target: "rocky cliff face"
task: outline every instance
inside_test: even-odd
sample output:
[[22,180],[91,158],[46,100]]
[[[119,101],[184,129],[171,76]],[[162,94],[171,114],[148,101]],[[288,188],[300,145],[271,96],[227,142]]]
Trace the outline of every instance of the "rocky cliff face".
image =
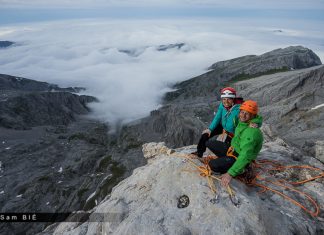
[[[323,212],[319,218],[312,218],[298,207],[283,199],[277,194],[269,192],[258,194],[259,189],[247,185],[235,179],[232,184],[239,205],[234,205],[229,198],[227,192],[216,181],[218,199],[214,201],[215,195],[208,186],[206,178],[200,176],[184,157],[194,150],[196,146],[190,146],[178,149],[174,153],[162,144],[150,143],[143,146],[144,156],[149,159],[148,165],[136,169],[132,176],[118,184],[102,203],[95,208],[89,218],[84,224],[75,222],[56,224],[46,229],[43,234],[163,234],[279,234],[320,234],[324,233]],[[266,142],[258,159],[269,159],[281,161],[287,164],[296,164],[291,156],[296,152],[280,139],[274,137],[265,129],[267,140],[272,139]],[[323,205],[324,201],[322,196],[324,192],[323,178],[303,185],[299,190],[307,191],[316,199],[319,205]],[[297,164],[311,164],[320,167],[324,167],[320,162],[305,158]],[[182,207],[178,207],[179,200],[183,195],[187,195],[187,200]],[[302,177],[313,172],[295,172],[295,178]],[[198,160],[193,160],[197,165],[201,165]],[[300,200],[299,196],[295,195],[295,199]],[[282,193],[288,192],[278,189]],[[289,171],[283,174],[289,175]]]
[[15,94],[20,94],[23,92],[36,92],[55,91],[76,92],[76,93],[82,90],[84,90],[84,88],[77,87],[61,88],[54,84],[51,84],[44,82],[37,81],[20,77],[10,76],[11,75],[0,74],[0,90],[3,92],[16,91],[11,93],[6,94],[2,94],[3,98],[5,97],[3,96],[12,96]]
[[[82,96],[70,92],[76,92],[79,88],[60,88],[55,85],[7,75],[0,75],[0,208],[1,212],[60,212],[84,209],[90,209],[102,200],[119,181],[125,177],[131,170],[122,165],[118,160],[123,152],[113,145],[114,138],[108,136],[109,127],[103,124],[85,117],[90,111],[86,103],[96,101],[96,97]],[[47,225],[44,223],[18,223],[14,224],[6,223],[0,223],[1,234],[34,234],[42,230]],[[134,160],[132,167],[137,167],[136,162],[145,161],[141,157],[138,161]],[[127,157],[123,160],[127,163]]]
[[26,129],[34,126],[53,125],[66,125],[75,120],[75,115],[80,115],[89,113],[89,110],[86,105],[88,103],[97,100],[93,97],[85,96],[81,96],[66,92],[39,92],[16,96],[17,97],[8,98],[4,101],[0,102],[0,109],[2,113],[0,117],[0,126],[17,129]]
[[81,88],[60,88],[56,85],[45,83],[23,78],[0,74],[0,111],[0,126],[8,128],[21,129],[26,129],[34,126],[53,125],[65,125],[70,123],[75,120],[75,115],[87,114],[89,110],[86,105],[87,103],[96,101],[96,98],[88,96],[82,96],[70,93],[73,92],[78,92]]
[[204,74],[178,84],[174,88],[178,90],[166,94],[166,101],[169,102],[171,101],[178,102],[192,98],[201,97],[208,97],[215,96],[215,93],[219,91],[219,87],[223,86],[230,81],[232,83],[242,79],[259,76],[265,74],[273,73],[283,71],[287,71],[295,69],[300,69],[320,65],[321,63],[320,59],[315,53],[308,49],[300,46],[295,47],[290,47],[282,49],[278,49],[258,56],[254,55],[240,57],[230,60],[218,62],[209,67],[210,71]]
[[209,69],[218,70],[222,70],[231,73],[238,71],[242,74],[250,74],[248,75],[258,74],[274,69],[281,69],[285,68],[289,69],[299,69],[306,68],[314,66],[321,64],[319,57],[312,51],[306,48],[299,46],[292,46],[286,48],[273,50],[273,51],[265,53],[259,56],[254,55],[250,55],[237,58],[231,60],[223,61],[218,62],[209,67]]

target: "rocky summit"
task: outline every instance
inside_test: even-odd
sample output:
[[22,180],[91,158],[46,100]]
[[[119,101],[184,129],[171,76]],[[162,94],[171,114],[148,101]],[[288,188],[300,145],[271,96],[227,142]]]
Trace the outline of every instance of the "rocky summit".
[[[249,186],[235,179],[231,184],[235,195],[231,200],[227,191],[216,181],[216,194],[211,190],[206,177],[201,176],[194,165],[201,166],[202,164],[197,160],[188,158],[190,152],[194,150],[196,146],[189,146],[173,150],[169,149],[162,143],[148,143],[143,146],[144,156],[149,159],[148,164],[135,170],[132,176],[119,183],[101,204],[93,209],[88,221],[83,223],[71,222],[49,227],[43,234],[129,234],[279,234],[322,234],[324,230],[324,221],[314,218],[297,206],[270,191],[259,194],[260,188]],[[321,163],[313,159],[305,159],[301,162],[295,162],[291,157],[294,150],[287,145],[283,140],[274,137],[266,129],[268,141],[264,145],[258,160],[270,159],[291,164],[309,164],[319,167],[324,167]],[[319,205],[323,205],[324,200],[322,196],[324,192],[323,179],[319,179],[297,188],[312,195]],[[301,196],[295,193],[292,197],[308,207],[312,211],[317,211]],[[302,173],[307,176],[315,173],[307,169]],[[287,171],[279,174],[291,175],[296,173]],[[277,189],[282,193],[288,193],[284,190]]]

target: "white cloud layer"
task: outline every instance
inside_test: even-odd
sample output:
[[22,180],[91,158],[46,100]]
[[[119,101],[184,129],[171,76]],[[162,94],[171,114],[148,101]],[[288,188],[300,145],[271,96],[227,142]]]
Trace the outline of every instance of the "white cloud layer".
[[269,8],[274,9],[322,9],[324,8],[324,4],[323,0],[270,0],[272,1],[266,0],[80,0],[76,1],[68,0],[27,0],[0,0],[0,8],[7,7],[66,7],[73,8],[96,7],[128,6],[146,7],[149,6],[185,7],[190,6],[206,6],[232,8],[258,8],[265,9]]
[[[92,105],[95,117],[114,124],[133,120],[148,115],[150,111],[158,107],[161,97],[168,89],[168,85],[191,78],[204,72],[207,67],[218,61],[248,54],[261,54],[276,48],[294,45],[302,45],[311,48],[321,57],[322,62],[324,57],[323,32],[318,25],[310,24],[303,22],[293,22],[299,28],[294,28],[280,20],[271,23],[251,20],[241,20],[237,21],[216,19],[201,21],[197,20],[175,21],[170,20],[158,21],[134,21],[105,21],[93,20],[67,21],[47,23],[0,27],[0,40],[8,40],[17,42],[18,46],[0,49],[0,73],[15,75],[58,84],[62,86],[82,86],[87,88],[87,94],[93,95],[99,98],[100,103]],[[186,43],[179,49],[175,48],[164,51],[157,51],[158,45],[167,45],[176,43]],[[136,56],[125,53],[127,51],[135,51]]]

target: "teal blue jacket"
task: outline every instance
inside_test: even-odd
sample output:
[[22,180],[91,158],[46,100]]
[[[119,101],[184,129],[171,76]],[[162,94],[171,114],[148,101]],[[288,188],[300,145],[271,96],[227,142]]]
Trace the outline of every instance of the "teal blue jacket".
[[238,122],[238,116],[239,112],[240,104],[235,104],[231,109],[227,111],[223,104],[221,103],[215,116],[209,127],[210,132],[211,131],[214,131],[216,127],[220,124],[222,125],[223,129],[224,129],[228,132],[233,133],[235,132],[235,127],[237,126]]

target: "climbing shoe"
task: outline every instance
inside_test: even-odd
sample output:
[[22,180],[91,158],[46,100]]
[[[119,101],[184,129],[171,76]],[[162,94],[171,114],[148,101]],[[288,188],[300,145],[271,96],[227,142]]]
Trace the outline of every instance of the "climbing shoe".
[[199,154],[198,151],[196,151],[189,154],[194,155],[200,158],[202,158],[202,155],[204,154]]

